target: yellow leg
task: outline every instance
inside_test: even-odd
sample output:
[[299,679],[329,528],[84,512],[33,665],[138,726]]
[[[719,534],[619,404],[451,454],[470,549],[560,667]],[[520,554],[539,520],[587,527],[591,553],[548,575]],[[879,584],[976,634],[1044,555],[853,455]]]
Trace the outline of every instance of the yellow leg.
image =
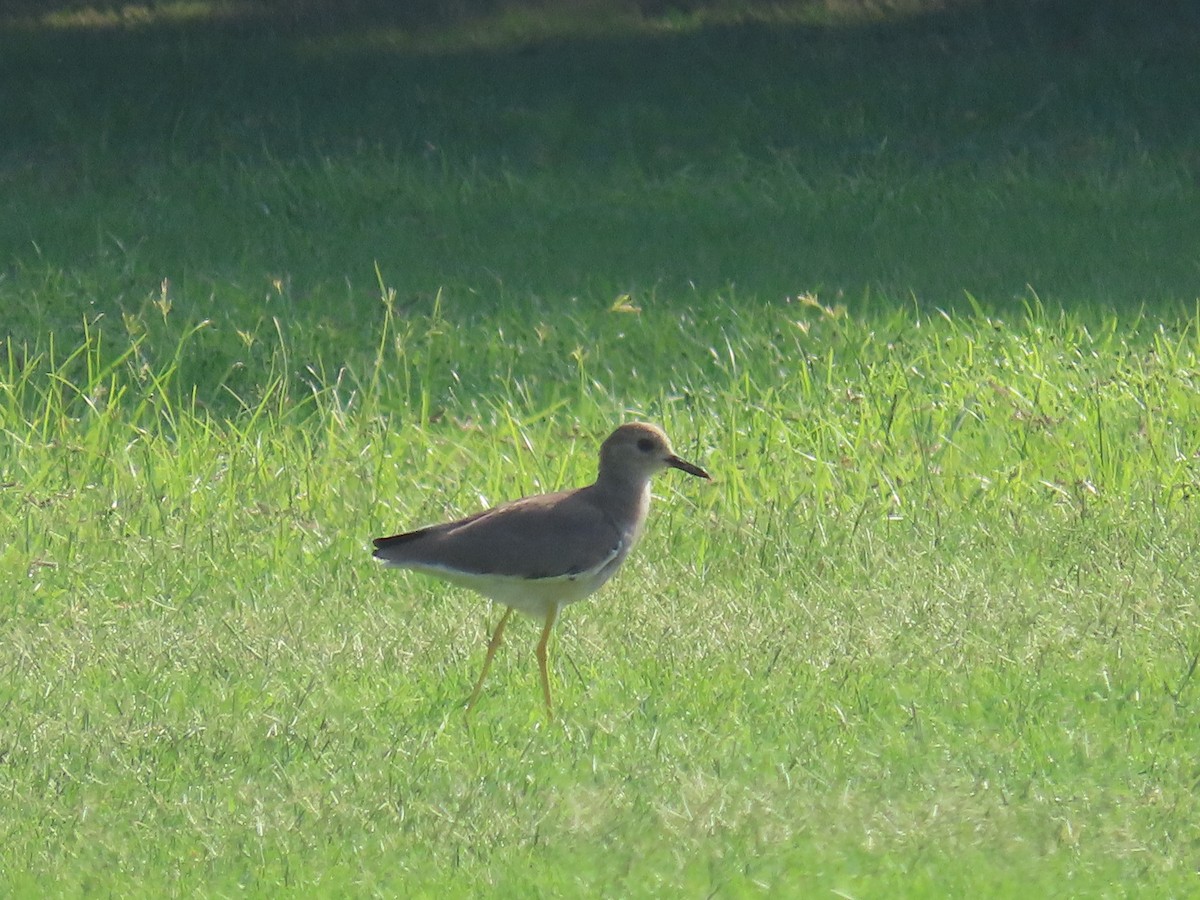
[[509,607],[498,623],[489,642],[482,671],[466,706],[466,712],[469,713],[478,698],[496,651],[502,642],[502,636],[507,622],[515,609]]
[[557,615],[557,605],[551,605],[547,614],[543,631],[536,652],[539,665],[544,696],[548,718],[553,720],[554,716],[553,712],[547,666],[547,646],[551,631]]

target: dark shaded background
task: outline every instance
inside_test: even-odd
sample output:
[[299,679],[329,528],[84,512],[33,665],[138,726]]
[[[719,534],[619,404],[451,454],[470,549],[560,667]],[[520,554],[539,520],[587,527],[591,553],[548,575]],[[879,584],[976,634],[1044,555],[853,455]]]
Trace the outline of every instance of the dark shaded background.
[[[0,262],[18,274],[37,268],[112,270],[100,301],[123,307],[182,270],[202,284],[243,281],[248,273],[284,273],[322,305],[321,285],[355,281],[352,303],[374,303],[373,265],[382,260],[403,296],[426,296],[445,284],[485,296],[502,282],[506,295],[719,287],[735,281],[747,296],[775,297],[805,289],[857,292],[872,284],[904,303],[911,295],[943,306],[968,290],[991,301],[1019,295],[1031,283],[1054,303],[1189,303],[1200,280],[1200,215],[1192,202],[1200,169],[1200,10],[1181,0],[946,3],[924,14],[832,27],[751,23],[622,33],[568,33],[491,45],[437,45],[438,30],[484,16],[504,1],[448,3],[268,3],[222,21],[105,28],[40,28],[11,22],[0,31],[0,186],[14,202],[0,228]],[[322,161],[353,160],[350,178],[367,175],[378,159],[454,190],[455,177],[518,178],[514,192],[458,202],[448,223],[383,182],[332,185],[339,202],[312,192],[293,166],[319,181]],[[706,203],[672,221],[637,191],[637,179],[683,192],[740,191],[779,164],[812,190],[795,202],[763,194]],[[520,191],[544,175],[581,187],[579,203],[567,215]],[[197,202],[188,171],[199,164],[229,168],[221,195]],[[9,16],[77,6],[9,0]],[[705,5],[644,2],[648,17]],[[419,39],[399,47],[385,39],[392,26],[415,31]],[[972,197],[938,194],[943,183],[978,185]],[[109,262],[114,242],[140,250]],[[603,188],[633,183],[625,196]]]
[[[897,21],[911,10],[924,6],[926,17],[970,18],[988,22],[1000,31],[1023,31],[1068,45],[1099,31],[1117,32],[1155,20],[1164,32],[1177,32],[1181,27],[1195,29],[1200,19],[1196,4],[1187,0],[981,0],[929,0],[925,3],[882,0],[813,0],[807,6],[832,18]],[[221,4],[241,21],[271,22],[278,27],[329,29],[348,24],[409,27],[438,26],[491,15],[509,8],[578,11],[581,15],[599,9],[635,12],[648,16],[731,8],[726,0],[542,0],[425,0],[252,0]],[[81,10],[118,11],[143,6],[151,10],[167,5],[150,0],[140,4],[99,0],[2,0],[0,15],[11,20]],[[740,0],[737,9],[770,11],[781,5],[776,0]],[[786,5],[804,8],[802,1]]]

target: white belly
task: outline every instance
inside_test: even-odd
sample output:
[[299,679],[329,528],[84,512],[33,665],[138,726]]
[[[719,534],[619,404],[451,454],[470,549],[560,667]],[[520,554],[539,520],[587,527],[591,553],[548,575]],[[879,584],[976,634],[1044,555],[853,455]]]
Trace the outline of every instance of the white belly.
[[504,575],[469,573],[433,566],[411,565],[407,568],[436,576],[452,583],[475,591],[498,603],[539,619],[545,618],[552,605],[559,608],[583,599],[595,592],[613,575],[627,554],[628,546],[620,548],[597,569],[570,575],[531,579]]

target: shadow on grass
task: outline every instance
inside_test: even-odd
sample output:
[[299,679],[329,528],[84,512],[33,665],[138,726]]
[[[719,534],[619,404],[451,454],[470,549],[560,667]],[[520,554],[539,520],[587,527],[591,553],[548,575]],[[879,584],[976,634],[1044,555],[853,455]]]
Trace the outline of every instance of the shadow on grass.
[[[454,220],[424,228],[473,232],[438,248],[413,244],[411,253],[429,261],[431,277],[411,290],[435,290],[438,272],[466,263],[461,282],[502,280],[516,290],[539,292],[736,284],[769,297],[813,287],[854,292],[872,284],[902,300],[909,291],[943,305],[964,290],[1011,297],[1029,283],[1064,302],[1091,297],[1107,303],[1189,299],[1197,264],[1188,249],[1200,143],[1197,16],[1183,0],[1151,4],[1055,2],[960,4],[938,11],[830,24],[827,4],[800,6],[789,19],[778,4],[744,4],[741,15],[721,18],[725,3],[580,4],[531,12],[503,3],[312,3],[263,3],[207,20],[188,17],[196,4],[90,5],[97,18],[76,17],[80,4],[26,4],[58,25],[10,25],[0,32],[0,120],[6,122],[0,181],[27,191],[27,206],[0,228],[1,263],[24,256],[31,245],[64,265],[87,256],[97,231],[128,232],[138,213],[99,228],[116,206],[153,206],[155,191],[179,209],[190,167],[332,166],[372,155],[442,180],[450,173],[574,186],[544,209],[519,190],[484,203]],[[294,210],[289,229],[268,258],[252,255],[262,223],[223,208],[224,183],[199,183],[210,204],[196,219],[164,222],[162,232],[178,231],[175,245],[148,244],[153,269],[215,272],[224,264],[282,270],[310,280],[341,265],[364,274],[396,239],[362,222],[387,223],[386,184],[372,183],[370,203],[342,209],[343,183],[318,196],[291,176],[255,205]],[[521,278],[517,243],[542,249],[540,277]],[[471,252],[500,232],[515,242],[497,258]],[[643,207],[646,183],[668,194],[669,209]],[[239,253],[209,235],[218,231],[244,235]],[[599,201],[577,186],[600,185]]]
[[[883,144],[934,162],[1027,151],[1076,156],[1089,144],[1168,151],[1196,144],[1195,64],[1200,13],[1182,0],[1148,3],[1016,0],[950,4],[948,9],[872,18],[853,11],[879,5],[857,2],[780,4],[745,1],[737,14],[717,14],[729,3],[653,0],[631,3],[582,2],[536,9],[500,0],[398,3],[381,0],[236,3],[217,5],[204,17],[205,4],[29,3],[22,4],[58,26],[1,28],[7,157],[58,157],[64,149],[117,154],[134,162],[168,153],[192,158],[220,152],[288,154],[375,141],[418,153],[434,145],[459,160],[503,159],[509,166],[585,165],[625,156],[644,166],[689,164],[737,150],[754,156],[798,149],[836,169]],[[618,126],[642,113],[659,124],[640,132]]]

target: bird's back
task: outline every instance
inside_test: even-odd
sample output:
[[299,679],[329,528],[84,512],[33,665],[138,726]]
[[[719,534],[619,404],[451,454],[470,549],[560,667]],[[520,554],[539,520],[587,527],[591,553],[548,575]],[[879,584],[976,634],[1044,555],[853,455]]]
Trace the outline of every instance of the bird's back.
[[527,497],[459,520],[375,540],[375,556],[393,567],[434,567],[484,575],[504,575],[535,579],[582,574],[600,567],[623,549],[629,538],[608,513],[597,502],[591,488]]

